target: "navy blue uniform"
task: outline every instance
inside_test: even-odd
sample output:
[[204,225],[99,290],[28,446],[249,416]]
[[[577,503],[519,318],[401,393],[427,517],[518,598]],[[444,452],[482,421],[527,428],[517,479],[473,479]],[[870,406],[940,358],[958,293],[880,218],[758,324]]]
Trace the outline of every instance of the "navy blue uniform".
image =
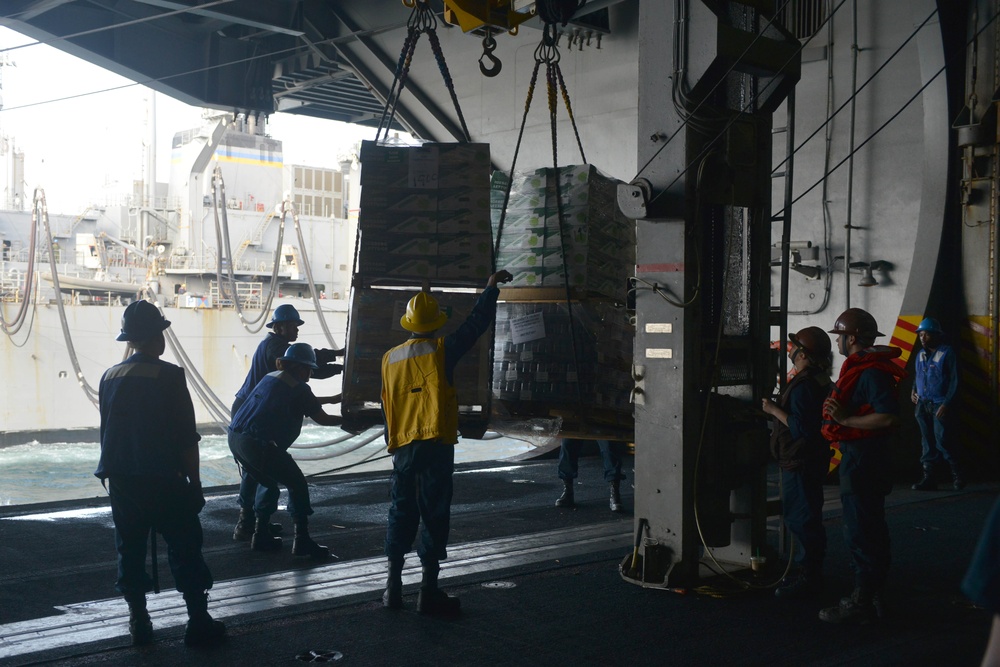
[[299,436],[304,418],[322,410],[321,405],[306,382],[302,382],[286,371],[276,371],[266,375],[234,415],[229,430],[230,449],[243,468],[260,484],[254,499],[254,511],[268,517],[276,511],[280,492],[279,483],[287,487],[289,494],[288,512],[296,519],[304,518],[312,514],[307,485],[303,474],[287,450]]
[[[842,458],[839,470],[841,495],[844,517],[844,534],[851,556],[857,587],[866,591],[876,591],[885,584],[891,560],[889,531],[885,518],[885,498],[892,490],[890,463],[890,436],[888,432],[874,437],[839,442]],[[850,413],[856,413],[860,405],[871,405],[875,413],[898,414],[899,409],[894,378],[881,370],[869,369],[862,373],[848,406]]]
[[821,431],[823,402],[829,391],[829,379],[821,369],[809,366],[797,374],[785,390],[779,403],[787,415],[787,426],[774,419],[771,442],[772,453],[780,466],[782,505],[785,524],[797,539],[801,548],[795,552],[795,561],[802,568],[807,579],[812,579],[821,575],[827,544],[826,532],[822,523],[823,483],[829,470],[830,448]]
[[197,448],[200,437],[196,430],[194,411],[182,368],[147,355],[138,353],[104,373],[99,386],[101,455],[95,476],[108,480],[118,556],[118,578],[115,589],[124,594],[141,594],[153,589],[145,568],[146,546],[151,528],[162,534],[168,546],[168,560],[178,590],[182,592],[202,592],[212,587],[212,576],[201,555],[203,536],[197,511],[190,502],[189,481],[184,477],[182,456]]
[[[276,360],[282,357],[291,343],[285,338],[271,331],[258,345],[252,358],[250,370],[243,384],[237,393],[231,408],[231,414],[234,418],[239,409],[266,375],[277,370]],[[241,470],[241,481],[237,504],[246,509],[251,509],[254,505],[258,487],[257,481],[252,475],[248,475],[245,469]],[[318,379],[326,379],[335,375],[340,371],[341,366],[333,364],[321,364],[313,372],[312,377]]]
[[[450,512],[453,490],[454,446],[442,444],[434,440],[414,440],[393,452],[393,472],[385,551],[390,560],[402,560],[415,541],[421,518],[423,518],[423,530],[417,552],[422,562],[438,562],[445,559],[450,527]],[[458,329],[444,338],[445,376],[449,384],[454,384],[454,370],[459,360],[473,347],[480,336],[487,331],[495,318],[499,288],[488,286],[479,297],[471,313]]]
[[[605,482],[616,482],[625,478],[622,472],[622,454],[626,444],[619,441],[596,440],[602,459]],[[578,474],[578,460],[580,451],[586,440],[568,438],[561,441],[558,465],[558,477],[562,480],[575,480]]]
[[992,614],[1000,614],[1000,499],[998,499],[985,523],[969,568],[962,583],[962,591],[973,603],[984,608]]

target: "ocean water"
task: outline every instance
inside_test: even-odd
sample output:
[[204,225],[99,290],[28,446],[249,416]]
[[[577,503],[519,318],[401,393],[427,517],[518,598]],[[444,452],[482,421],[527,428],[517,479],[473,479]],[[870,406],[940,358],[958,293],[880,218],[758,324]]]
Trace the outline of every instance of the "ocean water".
[[[100,452],[99,441],[42,444],[30,443],[0,449],[0,506],[20,505],[106,496],[106,492],[93,473],[98,463]],[[306,476],[342,474],[352,472],[391,471],[391,463],[379,427],[353,437],[336,428],[306,425],[291,451]],[[202,484],[206,488],[239,484],[238,471],[224,435],[203,435],[200,446]],[[456,447],[457,463],[502,460],[534,450],[534,444],[511,438],[495,437],[487,440],[461,440]],[[335,444],[317,446],[333,440],[343,440]]]

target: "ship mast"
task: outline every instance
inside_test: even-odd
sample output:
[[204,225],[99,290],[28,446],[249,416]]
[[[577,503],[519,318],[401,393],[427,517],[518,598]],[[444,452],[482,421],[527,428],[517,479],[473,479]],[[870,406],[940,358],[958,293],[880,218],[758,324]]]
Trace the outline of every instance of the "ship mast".
[[[0,156],[4,157],[5,174],[7,181],[6,194],[4,204],[4,208],[11,210],[24,210],[25,201],[24,192],[24,154],[14,149],[12,139],[0,131]],[[0,112],[3,108],[3,89],[2,76],[4,67],[16,66],[15,62],[9,58],[9,54],[5,53],[0,56]]]
[[145,241],[150,225],[149,217],[156,204],[156,91],[150,90],[147,113],[147,136],[144,193],[144,200],[142,208],[141,226],[137,240],[144,248],[144,252],[148,253],[149,249],[145,247]]

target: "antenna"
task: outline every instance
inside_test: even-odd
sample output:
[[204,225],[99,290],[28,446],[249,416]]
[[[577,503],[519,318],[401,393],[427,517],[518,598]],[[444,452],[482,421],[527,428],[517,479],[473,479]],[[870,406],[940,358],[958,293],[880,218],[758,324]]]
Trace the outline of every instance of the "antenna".
[[4,52],[0,57],[0,110],[3,110],[2,77],[3,67],[9,67],[16,66],[16,64],[10,57],[9,53]]

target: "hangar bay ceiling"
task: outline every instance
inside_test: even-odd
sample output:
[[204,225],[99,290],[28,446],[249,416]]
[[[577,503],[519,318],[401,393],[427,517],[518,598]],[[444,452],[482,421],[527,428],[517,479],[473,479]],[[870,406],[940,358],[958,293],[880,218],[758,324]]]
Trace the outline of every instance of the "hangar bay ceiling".
[[[396,0],[8,0],[4,1],[0,24],[192,105],[264,115],[278,111],[377,127],[400,54],[387,44],[401,44],[410,10]],[[408,83],[409,96],[398,107],[394,127],[426,139],[451,140],[461,137],[461,130],[418,85]],[[596,32],[607,32],[607,6],[615,2],[589,2],[586,12],[574,21]],[[540,25],[536,19],[523,24],[529,28]],[[399,39],[379,40],[389,32]],[[440,30],[458,30],[442,22]],[[442,3],[434,0],[432,8],[443,9]]]

